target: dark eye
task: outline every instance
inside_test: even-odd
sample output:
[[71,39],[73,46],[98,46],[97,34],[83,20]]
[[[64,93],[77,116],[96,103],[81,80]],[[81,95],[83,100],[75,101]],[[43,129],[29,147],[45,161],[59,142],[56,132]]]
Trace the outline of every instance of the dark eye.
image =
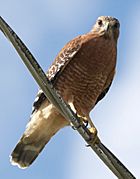
[[102,24],[102,20],[98,20],[98,25],[101,26],[102,26],[103,22]]

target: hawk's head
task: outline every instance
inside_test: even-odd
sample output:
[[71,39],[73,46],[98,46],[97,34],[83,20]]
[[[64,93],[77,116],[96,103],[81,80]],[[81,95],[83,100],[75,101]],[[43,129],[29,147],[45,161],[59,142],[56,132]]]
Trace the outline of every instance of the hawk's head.
[[97,20],[94,26],[93,27],[92,32],[98,32],[99,34],[106,35],[104,36],[109,38],[111,37],[114,37],[115,41],[117,41],[119,34],[119,30],[120,24],[118,20],[116,18],[108,16],[100,16]]

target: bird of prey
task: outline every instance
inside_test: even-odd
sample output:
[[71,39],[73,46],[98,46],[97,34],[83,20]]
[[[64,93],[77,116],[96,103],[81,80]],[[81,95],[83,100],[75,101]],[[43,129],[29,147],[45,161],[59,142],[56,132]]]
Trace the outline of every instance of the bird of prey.
[[[64,100],[65,102],[69,104],[72,109],[78,116],[82,116],[83,121],[89,123],[95,134],[97,131],[95,127],[90,118],[89,113],[100,100],[105,96],[108,91],[110,87],[115,73],[117,50],[117,42],[119,35],[119,31],[120,23],[116,18],[108,16],[100,16],[97,20],[91,31],[83,35],[78,36],[66,44],[59,53],[52,65],[47,72],[47,76],[52,83],[55,88]],[[70,125],[69,121],[62,116],[52,103],[51,104],[44,94],[40,89],[33,104],[33,109],[31,117],[29,122],[23,135],[16,146],[11,155],[11,161],[13,165],[16,165],[21,168],[25,168],[29,166],[36,158],[51,138],[57,131],[66,126]]]

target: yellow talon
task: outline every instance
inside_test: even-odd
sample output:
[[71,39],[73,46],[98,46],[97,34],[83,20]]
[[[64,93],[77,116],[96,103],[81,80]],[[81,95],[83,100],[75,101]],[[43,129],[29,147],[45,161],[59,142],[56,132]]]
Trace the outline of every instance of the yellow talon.
[[100,140],[97,135],[98,132],[96,128],[95,127],[91,127],[90,129],[89,127],[89,130],[91,134],[91,136],[90,134],[91,138],[89,142],[91,146],[92,145],[96,144],[100,142]]

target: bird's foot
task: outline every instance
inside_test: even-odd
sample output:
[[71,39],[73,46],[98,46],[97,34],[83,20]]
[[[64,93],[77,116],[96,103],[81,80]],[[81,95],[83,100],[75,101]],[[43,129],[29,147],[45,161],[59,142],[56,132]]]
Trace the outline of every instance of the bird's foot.
[[88,129],[90,133],[90,137],[89,142],[88,140],[89,145],[94,145],[94,144],[99,142],[100,141],[97,135],[98,131],[97,133],[97,130],[90,117],[80,116],[82,115],[77,114],[77,115],[80,120],[80,126],[83,125],[84,125],[84,127]]
[[88,142],[88,145],[85,145],[88,147],[92,145],[94,145],[100,142],[100,139],[99,139],[97,134],[98,132],[96,128],[95,127],[91,127],[90,129],[89,127],[90,135],[90,139],[86,142]]
[[79,122],[79,123],[78,127],[73,126],[72,122],[71,125],[74,130],[76,130],[82,126],[84,125],[85,128],[87,128],[89,124],[89,123],[86,117],[81,116],[78,114],[76,114],[78,118]]
[[86,142],[88,142],[88,145],[86,145],[87,147],[95,144],[99,143],[100,141],[97,135],[97,130],[92,121],[90,118],[84,117],[78,114],[77,113],[78,120],[79,118],[79,123],[78,127],[73,126],[73,124],[71,124],[71,125],[74,130],[78,130],[77,129],[84,126],[84,128],[87,128],[89,130],[90,134],[90,139]]

